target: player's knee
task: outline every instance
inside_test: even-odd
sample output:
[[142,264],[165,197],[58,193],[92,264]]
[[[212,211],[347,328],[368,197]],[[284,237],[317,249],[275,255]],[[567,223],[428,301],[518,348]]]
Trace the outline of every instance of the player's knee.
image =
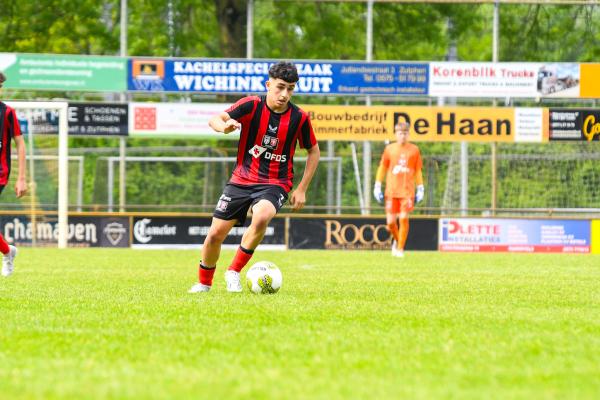
[[272,218],[268,215],[254,215],[252,219],[251,225],[253,225],[255,229],[256,230],[260,232],[261,231],[265,231],[271,219]]
[[227,232],[223,232],[216,230],[210,230],[207,235],[206,240],[205,238],[205,243],[218,245],[222,243],[225,239],[227,235]]

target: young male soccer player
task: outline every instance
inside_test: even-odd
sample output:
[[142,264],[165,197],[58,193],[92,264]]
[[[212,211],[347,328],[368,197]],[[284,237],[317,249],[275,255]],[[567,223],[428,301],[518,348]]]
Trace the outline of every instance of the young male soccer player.
[[[10,107],[0,101],[0,194],[3,190],[8,182],[11,168],[11,139],[13,139],[17,145],[18,163],[18,177],[16,181],[15,188],[16,196],[21,197],[25,194],[27,189],[26,178],[26,171],[25,146],[23,138],[21,134],[20,126],[14,110]],[[4,238],[0,233],[0,251],[3,255],[2,264],[2,275],[6,277],[12,274],[14,269],[14,260],[17,254],[16,246],[8,245]],[[0,91],[7,77],[0,72]]]
[[[374,195],[377,201],[381,203],[385,198],[386,221],[389,230],[393,236],[392,249],[392,255],[396,257],[403,257],[409,226],[408,216],[414,207],[414,199],[417,203],[421,202],[424,196],[424,190],[422,174],[422,162],[420,152],[417,146],[408,142],[409,126],[407,122],[398,122],[395,126],[395,132],[397,141],[386,146],[382,155],[379,167],[377,171],[374,188]],[[386,180],[385,195],[382,191],[382,183]],[[397,224],[398,218],[400,222],[399,228]],[[417,186],[415,195],[415,182]]]
[[244,97],[208,122],[216,132],[228,133],[241,128],[235,169],[216,206],[210,229],[202,247],[202,259],[199,266],[199,282],[190,289],[190,293],[205,292],[210,290],[222,243],[234,225],[243,225],[249,208],[252,213],[251,223],[242,238],[241,243],[225,275],[228,292],[241,292],[240,272],[250,259],[264,236],[268,224],[284,204],[292,187],[293,175],[293,158],[297,143],[308,152],[305,170],[302,179],[289,199],[293,210],[299,210],[305,205],[306,193],[318,165],[320,154],[308,114],[289,101],[299,79],[296,66],[287,62],[278,62],[269,69],[269,78],[266,83],[267,95]]

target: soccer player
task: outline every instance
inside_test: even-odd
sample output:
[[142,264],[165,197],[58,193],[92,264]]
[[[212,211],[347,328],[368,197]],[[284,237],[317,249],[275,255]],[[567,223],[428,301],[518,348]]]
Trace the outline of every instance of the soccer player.
[[[374,187],[374,195],[377,201],[381,204],[385,198],[386,224],[393,238],[392,247],[392,256],[399,257],[404,257],[404,249],[409,229],[409,213],[414,209],[414,199],[418,203],[422,201],[424,194],[422,171],[422,162],[420,152],[417,146],[408,142],[409,126],[407,122],[398,122],[395,126],[395,133],[397,141],[386,146],[382,155],[379,167],[377,171]],[[382,183],[386,180],[385,195],[382,191]],[[396,224],[399,219],[400,225]]]
[[[11,138],[15,141],[17,147],[18,163],[18,175],[15,186],[15,192],[17,197],[21,197],[27,192],[26,175],[26,159],[25,146],[20,127],[15,111],[10,107],[0,101],[0,194],[8,183],[11,167]],[[17,248],[7,243],[0,233],[0,251],[3,255],[2,262],[2,275],[6,277],[10,276],[13,272],[14,268],[14,260],[17,254]],[[0,71],[0,92],[3,84],[6,80],[6,76]]]
[[291,62],[278,62],[269,68],[269,78],[266,83],[267,95],[244,97],[223,112],[210,119],[209,124],[215,131],[227,134],[240,128],[236,166],[217,203],[210,228],[202,247],[202,257],[199,267],[199,282],[190,289],[189,293],[206,292],[210,290],[222,243],[234,225],[240,226],[244,224],[248,210],[252,212],[251,223],[242,238],[241,243],[225,275],[228,292],[241,292],[240,272],[249,261],[264,236],[268,224],[285,203],[292,188],[294,174],[293,159],[297,143],[308,152],[305,169],[302,179],[289,198],[293,211],[301,210],[305,203],[307,190],[316,170],[320,156],[320,152],[308,114],[289,101],[299,79],[297,69]]

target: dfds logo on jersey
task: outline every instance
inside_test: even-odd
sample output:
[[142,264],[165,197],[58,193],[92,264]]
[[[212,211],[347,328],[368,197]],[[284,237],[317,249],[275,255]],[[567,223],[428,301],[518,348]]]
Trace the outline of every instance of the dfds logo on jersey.
[[[256,145],[250,149],[248,153],[252,155],[255,158],[259,158],[264,152],[264,158],[268,160],[271,160],[277,162],[286,162],[287,160],[287,156],[285,155],[276,154],[266,151],[266,149],[267,148]],[[277,140],[279,139],[275,138],[273,138]],[[263,141],[264,143],[264,138]]]

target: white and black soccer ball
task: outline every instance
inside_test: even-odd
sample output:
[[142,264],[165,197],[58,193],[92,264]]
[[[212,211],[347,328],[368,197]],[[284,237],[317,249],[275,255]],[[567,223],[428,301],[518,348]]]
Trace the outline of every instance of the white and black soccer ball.
[[246,283],[251,292],[258,294],[273,294],[279,291],[282,285],[282,274],[279,268],[274,263],[267,261],[262,261],[256,263],[250,267],[246,274]]

